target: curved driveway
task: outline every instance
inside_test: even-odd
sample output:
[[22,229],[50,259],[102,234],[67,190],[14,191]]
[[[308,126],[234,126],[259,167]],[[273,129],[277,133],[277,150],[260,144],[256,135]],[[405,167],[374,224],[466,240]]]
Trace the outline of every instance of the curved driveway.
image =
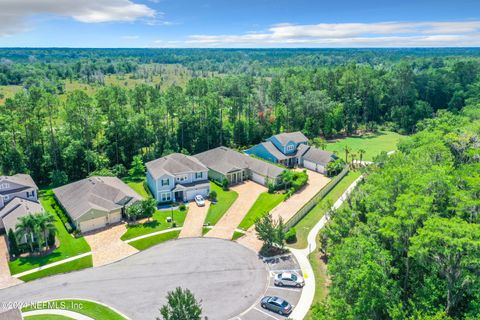
[[165,302],[166,293],[178,286],[190,289],[198,299],[202,300],[203,314],[211,320],[215,319],[224,320],[234,317],[250,307],[264,292],[268,279],[268,273],[264,265],[252,251],[231,241],[209,238],[193,238],[172,241],[154,247],[136,254],[121,261],[109,265],[46,278],[0,290],[0,302],[27,302],[66,298],[82,298],[94,300],[110,305],[133,319],[155,319],[159,314],[158,310]]

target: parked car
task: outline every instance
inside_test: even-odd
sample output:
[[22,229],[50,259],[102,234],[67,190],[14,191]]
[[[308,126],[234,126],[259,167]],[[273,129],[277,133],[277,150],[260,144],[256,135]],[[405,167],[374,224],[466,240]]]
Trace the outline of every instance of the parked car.
[[292,308],[293,309],[291,304],[285,300],[279,297],[273,296],[266,296],[261,300],[261,304],[262,308],[275,312],[281,315],[288,315],[292,312]]
[[276,274],[274,280],[274,284],[277,286],[288,286],[302,288],[305,284],[305,282],[302,276],[301,277],[298,273],[292,272],[284,272],[282,273]]
[[196,203],[199,207],[204,206],[205,206],[205,202],[204,198],[200,195],[196,195],[195,197],[195,201]]

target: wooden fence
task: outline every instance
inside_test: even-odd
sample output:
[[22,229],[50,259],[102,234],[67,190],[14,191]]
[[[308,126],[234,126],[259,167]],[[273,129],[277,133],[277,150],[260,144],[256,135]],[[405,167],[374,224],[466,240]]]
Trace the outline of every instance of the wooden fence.
[[286,231],[296,225],[313,207],[317,205],[319,201],[323,199],[338,183],[348,172],[349,168],[347,164],[342,171],[336,176],[310,200],[298,210],[296,214],[289,219],[285,224],[285,229]]

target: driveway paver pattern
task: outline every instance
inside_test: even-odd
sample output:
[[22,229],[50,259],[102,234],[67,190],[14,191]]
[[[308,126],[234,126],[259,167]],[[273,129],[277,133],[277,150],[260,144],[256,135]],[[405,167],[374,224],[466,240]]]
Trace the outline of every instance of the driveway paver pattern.
[[183,225],[182,229],[180,233],[179,238],[193,237],[201,237],[202,235],[203,225],[209,209],[210,205],[210,201],[206,200],[204,205],[206,206],[200,207],[193,201],[189,203],[189,207],[188,212]]

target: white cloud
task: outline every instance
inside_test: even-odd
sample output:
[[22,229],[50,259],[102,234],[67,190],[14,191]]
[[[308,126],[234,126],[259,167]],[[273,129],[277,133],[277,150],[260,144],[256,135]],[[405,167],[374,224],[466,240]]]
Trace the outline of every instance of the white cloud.
[[12,34],[27,30],[27,25],[26,20],[30,17],[39,14],[47,14],[70,17],[80,22],[87,23],[118,22],[132,22],[142,18],[151,21],[155,20],[157,14],[154,10],[143,4],[138,4],[128,0],[0,0],[0,36]]
[[364,23],[315,24],[311,25],[288,24],[288,23],[274,25],[265,32],[249,33],[234,35],[191,35],[185,43],[186,46],[210,47],[405,47],[446,46],[480,46],[480,21],[462,21],[460,22],[392,22]]

